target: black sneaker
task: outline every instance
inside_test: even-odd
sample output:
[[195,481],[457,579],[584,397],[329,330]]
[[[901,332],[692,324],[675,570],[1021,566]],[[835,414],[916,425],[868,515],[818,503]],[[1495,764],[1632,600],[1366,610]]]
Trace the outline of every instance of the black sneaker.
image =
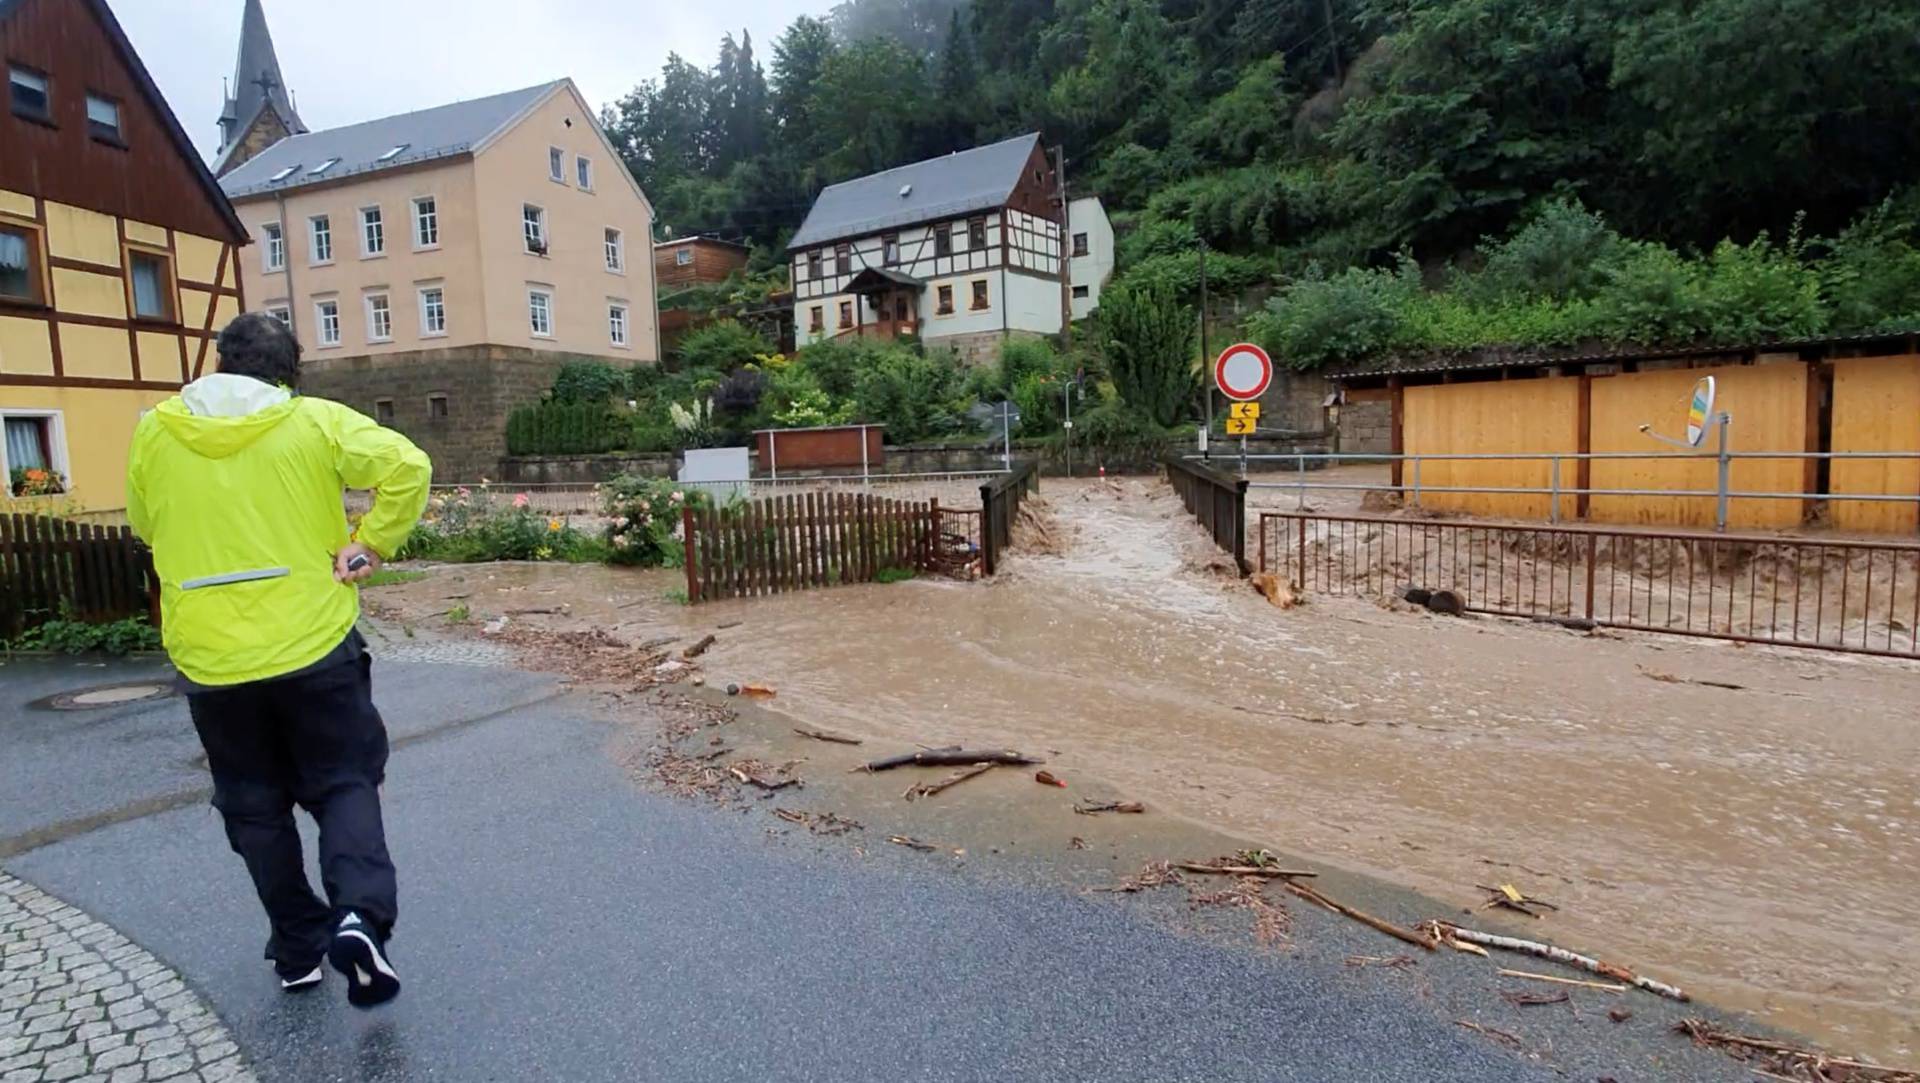
[[292,993],[303,992],[316,988],[323,982],[324,972],[322,966],[316,965],[309,972],[290,975],[285,972],[280,972],[280,984],[284,992]]
[[381,938],[373,926],[357,913],[349,910],[337,925],[328,953],[329,962],[349,981],[348,1000],[355,1007],[370,1008],[392,1000],[400,991],[400,980],[384,954]]

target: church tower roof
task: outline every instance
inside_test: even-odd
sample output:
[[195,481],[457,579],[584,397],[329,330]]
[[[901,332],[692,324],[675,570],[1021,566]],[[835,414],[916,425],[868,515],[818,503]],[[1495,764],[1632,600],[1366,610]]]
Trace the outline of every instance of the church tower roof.
[[245,0],[235,71],[229,86],[220,118],[221,144],[216,160],[216,169],[221,171],[239,163],[233,160],[235,151],[248,141],[243,138],[259,121],[263,113],[272,112],[274,126],[288,134],[299,134],[308,130],[297,114],[282,76],[261,0]]

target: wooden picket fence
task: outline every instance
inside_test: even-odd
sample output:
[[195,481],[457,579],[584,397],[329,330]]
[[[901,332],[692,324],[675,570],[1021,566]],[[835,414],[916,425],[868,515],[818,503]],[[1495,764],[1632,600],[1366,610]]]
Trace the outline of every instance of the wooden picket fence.
[[41,622],[63,617],[95,623],[144,614],[157,626],[159,622],[158,578],[153,569],[150,552],[126,526],[102,526],[53,517],[13,513],[0,515],[0,638],[10,638]]
[[687,547],[686,569],[688,602],[768,595],[842,584],[872,582],[889,569],[971,576],[978,567],[979,512],[943,510],[937,500],[914,502],[843,493],[804,493],[753,500],[730,508],[683,509],[683,524]]

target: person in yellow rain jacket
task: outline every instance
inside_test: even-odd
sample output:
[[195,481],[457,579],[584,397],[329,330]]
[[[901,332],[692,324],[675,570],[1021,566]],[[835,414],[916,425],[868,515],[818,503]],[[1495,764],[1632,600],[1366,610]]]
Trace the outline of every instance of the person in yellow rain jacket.
[[[429,458],[404,437],[342,404],[297,395],[299,345],[275,317],[254,313],[233,319],[218,335],[219,371],[192,382],[140,420],[129,456],[128,515],[134,529],[151,547],[161,583],[163,640],[177,670],[213,775],[214,794],[232,849],[243,858],[271,924],[266,951],[287,991],[311,989],[323,981],[323,957],[347,978],[349,1002],[365,1008],[391,999],[400,988],[386,948],[397,913],[397,888],[378,798],[388,752],[387,733],[371,698],[371,659],[357,630],[359,581],[401,546],[425,505],[431,473]],[[305,873],[293,805],[306,809],[320,827],[320,860],[327,905],[315,897]],[[344,488],[375,490],[372,508],[351,533],[341,502]]]

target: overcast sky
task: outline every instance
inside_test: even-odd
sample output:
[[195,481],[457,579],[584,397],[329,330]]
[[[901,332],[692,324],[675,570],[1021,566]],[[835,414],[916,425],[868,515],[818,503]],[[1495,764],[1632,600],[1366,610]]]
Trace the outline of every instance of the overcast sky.
[[[722,33],[750,31],[761,66],[770,66],[771,42],[796,15],[825,13],[829,0],[290,0],[265,0],[265,11],[285,79],[308,126],[317,130],[571,76],[596,108],[623,95],[641,78],[656,77],[667,54],[676,51],[696,64],[711,66]],[[223,78],[232,76],[243,0],[110,0],[117,16],[178,117],[205,156],[216,150]]]

